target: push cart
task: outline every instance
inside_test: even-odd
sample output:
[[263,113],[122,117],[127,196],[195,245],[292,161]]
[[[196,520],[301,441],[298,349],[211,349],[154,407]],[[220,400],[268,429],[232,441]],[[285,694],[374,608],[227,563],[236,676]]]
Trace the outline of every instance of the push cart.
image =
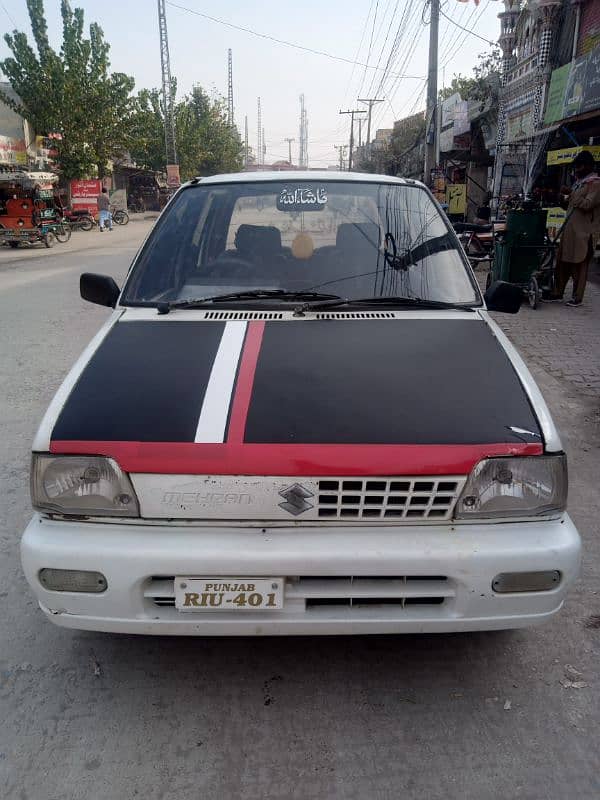
[[505,230],[494,234],[494,258],[491,263],[486,283],[486,289],[495,281],[505,281],[520,286],[527,297],[530,307],[536,309],[541,299],[551,295],[554,288],[554,267],[557,242],[549,239],[546,228],[547,211],[540,209],[524,207],[520,210],[508,210]]

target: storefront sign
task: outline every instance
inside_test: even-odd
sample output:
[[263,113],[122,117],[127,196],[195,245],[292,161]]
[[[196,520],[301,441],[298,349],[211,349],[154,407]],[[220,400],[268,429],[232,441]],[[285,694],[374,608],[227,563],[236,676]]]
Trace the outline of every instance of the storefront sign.
[[27,165],[27,154],[25,140],[0,135],[0,163],[11,165]]
[[548,92],[548,99],[544,119],[544,124],[549,125],[563,117],[563,108],[564,100],[569,79],[571,65],[569,63],[553,71]]
[[451,184],[447,186],[446,193],[446,200],[448,204],[448,209],[446,213],[456,215],[464,215],[466,211],[466,202],[467,198],[466,191],[466,184]]
[[179,187],[181,182],[180,179],[179,165],[168,164],[166,168],[167,172],[167,187],[175,189]]
[[600,161],[600,145],[588,145],[590,146],[585,146],[566,148],[550,151],[547,154],[546,165],[557,165],[571,163],[578,154],[579,153],[584,150],[590,151],[596,161]]
[[547,212],[547,219],[546,224],[547,228],[557,229],[561,227],[566,218],[566,211],[560,207],[552,207],[544,210],[548,211]]
[[548,94],[548,101],[543,122],[547,125],[582,113],[586,113],[600,108],[600,45],[587,54],[553,71]]
[[533,129],[533,112],[531,106],[524,110],[507,118],[507,132],[506,141],[510,142],[531,136]]
[[89,180],[72,180],[70,185],[71,203],[73,208],[79,210],[85,209],[94,214],[98,212],[97,197],[101,192],[102,186],[101,181],[96,179]]

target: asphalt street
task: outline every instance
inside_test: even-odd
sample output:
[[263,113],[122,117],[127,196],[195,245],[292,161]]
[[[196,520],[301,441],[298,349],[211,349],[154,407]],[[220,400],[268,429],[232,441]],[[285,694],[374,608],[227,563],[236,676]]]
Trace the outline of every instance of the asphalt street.
[[399,797],[429,800],[490,800],[502,797],[529,800],[596,800],[600,795],[600,676],[600,501],[597,489],[600,447],[599,289],[592,285],[582,309],[547,306],[501,321],[529,363],[549,403],[569,451],[571,479],[570,509],[583,537],[585,549],[583,573],[561,614],[544,627],[514,632],[449,635],[347,638],[175,639],[79,633],[55,628],[42,617],[20,571],[18,539],[30,515],[28,480],[30,446],[37,424],[62,378],[109,312],[79,300],[78,279],[80,271],[108,272],[121,283],[131,259],[153,222],[134,221],[112,233],[76,232],[68,245],[19,251],[0,248],[0,423],[2,430],[0,549],[0,797],[4,800],[175,800],[255,798],[259,800],[395,800]]

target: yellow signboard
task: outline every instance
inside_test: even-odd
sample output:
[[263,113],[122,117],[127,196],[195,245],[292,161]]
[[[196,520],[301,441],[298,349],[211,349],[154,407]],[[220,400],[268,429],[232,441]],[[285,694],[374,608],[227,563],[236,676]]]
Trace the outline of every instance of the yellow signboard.
[[546,209],[547,213],[547,228],[556,228],[561,227],[566,218],[566,212],[563,208],[559,207],[552,207]]
[[446,213],[456,215],[464,215],[466,211],[466,184],[451,184],[447,186],[446,193],[446,200],[448,204],[448,209]]
[[600,145],[591,145],[587,146],[565,148],[547,152],[547,165],[557,165],[571,163],[578,154],[584,150],[590,151],[596,160],[600,162]]

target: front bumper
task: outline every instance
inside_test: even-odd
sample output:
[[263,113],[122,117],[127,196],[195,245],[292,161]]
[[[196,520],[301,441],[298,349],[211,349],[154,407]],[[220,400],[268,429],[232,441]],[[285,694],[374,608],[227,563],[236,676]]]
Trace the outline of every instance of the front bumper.
[[[25,574],[45,614],[56,624],[70,628],[112,632],[169,635],[288,635],[438,632],[515,628],[542,622],[560,610],[568,590],[578,575],[581,545],[578,533],[568,515],[558,520],[536,522],[390,527],[321,527],[289,528],[193,527],[48,520],[36,514],[22,537],[21,552]],[[285,608],[277,611],[211,611],[184,614],[176,610],[171,598],[174,576],[286,577]],[[39,582],[40,568],[102,571],[109,585],[103,594],[91,594],[47,591]],[[497,573],[557,570],[561,575],[560,585],[549,591],[497,595],[490,586]],[[355,584],[362,586],[360,599],[353,597]]]

